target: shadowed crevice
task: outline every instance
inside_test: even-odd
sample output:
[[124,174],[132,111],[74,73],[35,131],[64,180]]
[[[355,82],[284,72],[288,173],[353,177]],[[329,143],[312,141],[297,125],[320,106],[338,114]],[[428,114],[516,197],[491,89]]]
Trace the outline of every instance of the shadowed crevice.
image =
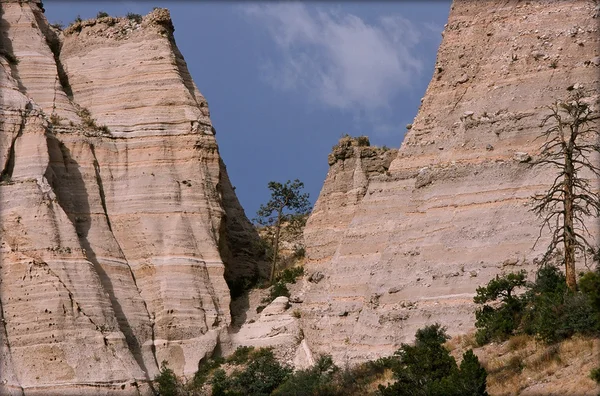
[[27,120],[31,107],[31,103],[28,103],[25,111],[21,111],[21,121],[19,129],[13,138],[10,145],[9,152],[7,157],[6,162],[0,175],[0,182],[6,181],[10,181],[12,177],[15,163],[15,145],[18,138],[22,136]]
[[[148,370],[144,362],[140,343],[133,330],[115,293],[113,282],[98,259],[88,236],[92,223],[89,217],[91,210],[88,199],[89,193],[83,176],[80,171],[80,166],[74,159],[69,149],[54,136],[48,135],[48,150],[50,158],[50,166],[45,175],[56,194],[58,202],[71,221],[77,233],[81,247],[85,249],[86,257],[92,264],[99,277],[100,282],[104,290],[108,295],[120,330],[125,337],[128,346],[135,360],[143,372],[147,381],[152,382],[148,374]],[[90,142],[89,147],[93,157],[93,165],[105,221],[112,235],[112,227],[106,211],[106,204],[99,164],[96,158],[94,146]],[[62,167],[64,165],[67,178],[63,177],[58,181],[53,167]],[[151,319],[146,308],[146,314],[148,318],[152,340],[154,345],[154,332]],[[134,275],[129,267],[133,283],[137,286]],[[156,364],[156,358],[155,349],[153,344],[152,352]],[[126,261],[122,251],[119,247],[122,258]]]

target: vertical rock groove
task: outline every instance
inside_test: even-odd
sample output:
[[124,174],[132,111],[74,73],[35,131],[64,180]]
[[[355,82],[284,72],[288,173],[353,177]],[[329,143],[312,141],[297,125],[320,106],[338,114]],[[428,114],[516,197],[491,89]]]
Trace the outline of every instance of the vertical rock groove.
[[11,142],[6,162],[0,174],[0,181],[10,181],[12,177],[15,163],[15,145],[18,138],[22,136],[27,120],[29,113],[29,109],[20,112],[21,121],[17,132],[13,138]]

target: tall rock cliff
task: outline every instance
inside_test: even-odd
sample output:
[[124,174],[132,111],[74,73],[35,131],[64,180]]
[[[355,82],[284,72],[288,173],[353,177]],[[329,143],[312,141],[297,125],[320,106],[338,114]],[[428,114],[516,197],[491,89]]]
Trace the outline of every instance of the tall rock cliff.
[[109,17],[77,22],[63,32],[48,25],[40,1],[0,1],[0,105],[1,225],[0,306],[0,394],[149,394],[149,382],[165,359],[178,374],[193,375],[200,360],[228,337],[230,295],[226,282],[255,275],[260,269],[251,246],[257,236],[235,196],[219,153],[207,103],[192,81],[185,62],[175,44],[169,12],[160,8],[139,20]]
[[[525,269],[532,273],[548,242],[544,236],[534,248],[542,222],[530,212],[530,197],[549,188],[556,170],[532,165],[540,146],[540,122],[553,100],[567,97],[570,89],[582,87],[588,101],[598,108],[600,52],[598,26],[600,10],[596,1],[484,1],[454,0],[432,78],[417,115],[397,155],[385,173],[368,173],[358,152],[330,160],[331,167],[305,230],[308,272],[314,274],[307,283],[303,306],[304,333],[312,351],[332,353],[338,362],[366,360],[390,354],[403,342],[409,341],[419,327],[439,321],[453,334],[471,330],[474,320],[472,298],[476,288],[501,272]],[[590,219],[589,230],[598,237],[600,233],[599,219]]]

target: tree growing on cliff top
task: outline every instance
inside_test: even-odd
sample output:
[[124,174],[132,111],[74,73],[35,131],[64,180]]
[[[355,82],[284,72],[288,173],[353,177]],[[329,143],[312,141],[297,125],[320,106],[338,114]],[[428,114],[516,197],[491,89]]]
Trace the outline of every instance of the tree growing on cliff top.
[[302,182],[297,179],[292,182],[289,180],[284,184],[278,182],[272,181],[268,183],[268,187],[271,191],[271,198],[267,203],[260,206],[255,221],[262,226],[274,227],[272,263],[269,280],[271,284],[273,282],[277,263],[282,223],[285,221],[293,221],[300,216],[304,216],[310,212],[311,208],[308,193],[301,193],[304,186]]
[[593,183],[583,173],[587,173],[589,177],[600,178],[600,168],[593,161],[592,156],[596,153],[600,153],[600,133],[594,125],[599,116],[585,100],[583,92],[578,88],[567,101],[558,100],[547,108],[551,111],[543,120],[541,127],[552,124],[539,135],[546,140],[541,147],[540,157],[535,164],[553,166],[559,170],[549,190],[533,197],[534,203],[533,211],[543,219],[539,237],[546,227],[551,231],[551,241],[545,253],[543,262],[547,262],[549,258],[562,244],[563,250],[567,286],[575,292],[577,288],[575,266],[576,251],[582,253],[585,259],[590,252],[594,256],[598,247],[592,244],[592,235],[586,225],[587,219],[600,217],[600,196]]

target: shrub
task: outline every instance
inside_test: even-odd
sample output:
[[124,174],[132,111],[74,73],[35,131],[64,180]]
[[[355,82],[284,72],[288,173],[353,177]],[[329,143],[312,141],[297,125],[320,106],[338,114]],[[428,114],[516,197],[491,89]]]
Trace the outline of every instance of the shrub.
[[194,376],[193,381],[193,386],[198,388],[202,387],[207,380],[211,372],[220,367],[224,360],[225,359],[218,357],[213,358],[199,360],[198,369]]
[[463,354],[463,359],[460,365],[460,373],[455,384],[455,385],[460,395],[470,395],[487,396],[486,388],[487,378],[487,372],[481,365],[477,357],[472,350],[469,350]]
[[600,384],[600,366],[591,370],[590,377],[590,378]]
[[475,312],[476,320],[475,325],[477,329],[475,337],[478,344],[482,345],[494,340],[504,340],[511,336],[519,325],[523,314],[524,301],[522,297],[514,295],[516,289],[526,285],[526,272],[522,271],[518,273],[511,273],[501,276],[498,275],[493,279],[484,287],[478,287],[476,291],[477,295],[474,298],[474,302],[480,304],[499,301],[503,304],[496,308],[486,304]]
[[432,388],[437,386],[437,382],[453,374],[457,369],[455,360],[442,345],[449,339],[444,329],[438,323],[418,330],[415,336],[415,345],[402,344],[401,348],[395,352],[392,368],[396,382],[386,387],[380,385],[379,389],[382,395],[409,395],[415,390],[420,390],[424,395],[432,394]]
[[304,246],[300,245],[295,245],[294,248],[294,252],[293,254],[294,258],[299,259],[304,258],[306,254],[306,251]]
[[50,122],[55,125],[58,125],[62,119],[62,117],[58,116],[56,113],[52,113],[50,116]]
[[132,13],[127,13],[126,17],[131,20],[136,21],[134,22],[141,23],[142,21],[142,17],[140,14]]
[[284,282],[280,280],[273,284],[271,288],[269,296],[262,300],[263,303],[269,303],[273,301],[278,297],[282,296],[289,297],[290,293],[285,283],[286,282]]
[[97,128],[98,130],[107,134],[109,134],[111,132],[107,125],[104,124],[102,125]]
[[228,377],[223,369],[216,369],[212,377],[210,382],[212,387],[212,396],[225,396],[230,394],[226,390],[231,386]]
[[49,25],[51,26],[51,27],[55,29],[62,30],[64,28],[64,24],[61,22],[57,22]]
[[481,365],[476,355],[470,349],[463,354],[463,358],[459,370],[454,371],[452,374],[443,378],[439,381],[432,384],[431,390],[427,395],[438,396],[489,396],[486,391],[487,381],[487,372]]
[[529,340],[528,336],[524,334],[519,334],[521,335],[516,335],[512,337],[508,340],[507,347],[509,351],[516,351],[526,346]]
[[[494,308],[486,304],[476,311],[476,339],[480,345],[493,340],[503,340],[516,333],[522,333],[533,335],[538,339],[547,343],[554,343],[576,334],[593,335],[600,334],[600,275],[598,271],[585,274],[581,277],[581,292],[573,292],[567,287],[565,275],[556,266],[546,265],[538,270],[535,283],[525,284],[525,272],[497,277],[489,282],[487,286],[478,288],[477,295],[474,299],[475,303],[483,304],[489,301],[500,301],[500,305]],[[526,286],[526,292],[518,296],[513,295],[514,288]]]
[[161,396],[175,396],[179,394],[179,384],[175,375],[173,371],[167,367],[168,361],[162,361],[159,374],[155,377],[155,381],[158,385],[158,391]]
[[449,339],[444,329],[438,324],[425,327],[417,331],[415,345],[402,344],[401,348],[390,358],[384,360],[379,364],[391,368],[397,381],[387,386],[379,385],[379,391],[383,396],[394,395],[453,396],[471,395],[476,396],[487,396],[486,388],[487,374],[485,370],[480,364],[478,359],[471,350],[464,353],[460,368],[456,366],[456,361],[442,345]]
[[296,279],[304,274],[304,270],[302,266],[297,266],[299,267],[293,267],[284,269],[276,278],[276,282],[288,283],[292,283],[292,284],[296,283]]
[[237,365],[243,364],[247,363],[249,358],[251,354],[254,350],[254,347],[250,346],[239,346],[236,350],[231,356],[227,358],[226,362]]
[[103,11],[99,11],[96,16],[96,18],[100,18],[109,17],[109,14]]
[[235,371],[228,377],[222,369],[215,370],[211,381],[212,387],[212,393],[214,396],[223,395],[239,395],[268,396],[281,384],[286,380],[293,370],[286,366],[282,366],[275,358],[271,349],[263,349],[255,350],[251,355],[251,360],[245,369]]
[[[573,293],[567,287],[565,277],[557,267],[545,266],[538,271],[536,282],[530,286],[530,290],[527,293],[527,307],[522,326],[524,331],[547,343],[557,342],[578,333],[592,335],[600,331],[600,318],[592,302],[593,298],[581,292]],[[591,281],[589,286],[592,286],[595,282]],[[583,282],[588,287],[587,280]],[[594,277],[590,276],[590,280]]]
[[595,271],[591,271],[586,273],[582,275],[579,282],[579,286],[582,293],[588,297],[592,305],[597,312],[600,313],[600,266]]
[[294,373],[281,385],[273,392],[273,396],[301,396],[324,395],[330,395],[335,394],[334,376],[340,369],[334,364],[330,355],[323,355],[318,358],[313,367],[305,370],[300,370]]
[[360,136],[356,138],[357,144],[359,146],[370,146],[370,142],[368,137],[366,136]]

